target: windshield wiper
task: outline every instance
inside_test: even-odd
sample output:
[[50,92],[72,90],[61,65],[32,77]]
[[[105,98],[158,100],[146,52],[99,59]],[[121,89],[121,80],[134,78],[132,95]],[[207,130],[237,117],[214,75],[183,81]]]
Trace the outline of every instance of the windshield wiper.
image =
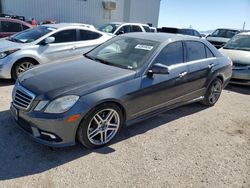
[[24,43],[22,41],[12,37],[9,37],[8,40],[13,42],[22,43]]

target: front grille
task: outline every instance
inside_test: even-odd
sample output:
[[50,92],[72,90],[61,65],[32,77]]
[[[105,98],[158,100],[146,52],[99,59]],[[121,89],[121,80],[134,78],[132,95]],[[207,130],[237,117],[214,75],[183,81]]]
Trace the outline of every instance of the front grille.
[[13,91],[13,102],[14,106],[20,109],[28,110],[30,107],[35,97],[35,95],[23,87],[19,84],[16,84],[16,85]]

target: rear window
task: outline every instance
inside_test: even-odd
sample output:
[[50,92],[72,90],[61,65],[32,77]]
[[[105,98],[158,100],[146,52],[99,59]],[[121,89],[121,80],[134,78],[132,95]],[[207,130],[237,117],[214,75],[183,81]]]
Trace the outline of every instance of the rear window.
[[204,44],[200,42],[194,41],[187,41],[185,42],[186,50],[186,60],[189,61],[193,61],[197,60],[204,59],[207,57]]
[[193,36],[194,34],[193,30],[189,29],[178,29],[178,33],[185,35],[188,35]]
[[101,37],[102,35],[98,33],[86,30],[80,30],[80,41],[91,40],[97,39]]
[[1,21],[1,31],[4,32],[18,32],[22,31],[21,25],[19,23],[11,22]]

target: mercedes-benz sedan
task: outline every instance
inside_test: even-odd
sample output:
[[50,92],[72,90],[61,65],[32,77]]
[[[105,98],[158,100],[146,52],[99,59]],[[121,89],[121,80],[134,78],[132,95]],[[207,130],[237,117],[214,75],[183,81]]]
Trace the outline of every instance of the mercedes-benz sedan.
[[117,134],[123,125],[132,124],[162,111],[192,102],[200,101],[207,106],[213,106],[219,98],[223,88],[228,82],[232,73],[232,65],[230,59],[224,56],[208,42],[202,39],[182,35],[146,33],[135,33],[118,36],[97,47],[85,55],[81,60],[45,65],[29,70],[18,79],[13,90],[13,101],[11,105],[11,111],[19,125],[36,140],[47,145],[58,147],[72,145],[77,141],[89,148],[94,148],[102,146],[110,142]]

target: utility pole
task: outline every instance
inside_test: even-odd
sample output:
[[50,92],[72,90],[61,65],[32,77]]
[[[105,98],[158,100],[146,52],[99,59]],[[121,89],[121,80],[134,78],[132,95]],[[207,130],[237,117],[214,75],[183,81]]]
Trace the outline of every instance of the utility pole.
[[244,20],[243,26],[243,30],[245,30],[245,28],[246,22]]

